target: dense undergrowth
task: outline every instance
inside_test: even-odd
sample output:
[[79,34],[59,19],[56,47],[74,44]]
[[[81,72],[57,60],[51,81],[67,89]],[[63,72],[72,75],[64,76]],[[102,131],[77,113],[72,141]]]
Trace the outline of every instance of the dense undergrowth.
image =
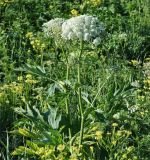
[[[1,0],[0,3],[0,159],[5,160],[85,160],[149,160],[150,154],[150,57],[150,4],[149,0],[74,0],[67,1],[63,0]],[[103,23],[105,30],[101,43],[97,46],[87,42],[71,41],[67,41],[62,38],[56,36],[46,37],[43,31],[43,24],[54,18],[61,18],[68,19],[72,17],[76,17],[84,14],[98,17],[98,20]]]

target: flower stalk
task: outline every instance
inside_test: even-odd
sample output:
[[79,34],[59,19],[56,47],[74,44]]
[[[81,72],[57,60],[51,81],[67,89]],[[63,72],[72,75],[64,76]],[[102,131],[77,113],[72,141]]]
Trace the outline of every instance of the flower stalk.
[[[70,129],[71,121],[70,114],[69,101],[69,95],[67,95],[66,100],[66,113],[69,120],[69,129],[68,127],[69,139],[71,140],[72,135],[71,134],[71,127]],[[66,71],[67,69],[66,74],[66,80],[69,80],[69,66],[67,62],[67,67]]]
[[78,82],[79,86],[78,91],[78,95],[79,107],[81,119],[80,130],[79,144],[79,148],[82,144],[83,136],[84,122],[83,108],[82,103],[81,90],[82,92],[81,87],[81,72],[80,74],[81,68],[81,58],[83,51],[83,41],[81,41],[81,45],[79,58],[78,65]]

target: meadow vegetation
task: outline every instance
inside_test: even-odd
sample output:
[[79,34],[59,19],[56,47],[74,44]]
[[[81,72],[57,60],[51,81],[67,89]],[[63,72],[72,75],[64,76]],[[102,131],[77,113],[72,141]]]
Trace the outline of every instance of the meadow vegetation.
[[0,159],[5,160],[150,160],[150,0],[49,0],[1,0],[0,3]]

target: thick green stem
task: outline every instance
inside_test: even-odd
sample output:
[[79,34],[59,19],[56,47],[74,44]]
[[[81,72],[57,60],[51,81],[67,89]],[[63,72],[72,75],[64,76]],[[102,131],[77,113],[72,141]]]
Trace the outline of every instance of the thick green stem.
[[[69,102],[69,95],[67,95],[66,100],[66,113],[69,120],[69,126],[68,130],[69,134],[69,139],[71,140],[72,135],[71,134],[71,127],[70,129],[71,121],[70,115]],[[69,78],[69,67],[67,63],[67,69],[66,76],[66,80],[70,79]]]
[[81,65],[80,60],[81,62],[81,58],[83,51],[83,42],[81,42],[81,49],[79,57],[78,66],[78,82],[79,86],[78,90],[79,106],[81,119],[80,132],[79,147],[82,145],[83,136],[84,122],[83,109],[82,104],[81,89],[81,78],[80,74],[81,76],[80,70],[81,66],[79,65]]

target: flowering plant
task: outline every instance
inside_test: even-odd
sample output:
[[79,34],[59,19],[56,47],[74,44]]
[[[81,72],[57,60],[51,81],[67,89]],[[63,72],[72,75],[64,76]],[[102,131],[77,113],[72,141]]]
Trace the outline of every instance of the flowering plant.
[[84,15],[79,15],[81,16],[74,17],[67,20],[62,24],[62,38],[66,39],[67,40],[78,40],[82,41],[91,42],[91,40],[93,44],[97,46],[98,45],[100,44],[103,32],[104,32],[104,28],[103,24],[99,22],[98,18],[92,16]]

